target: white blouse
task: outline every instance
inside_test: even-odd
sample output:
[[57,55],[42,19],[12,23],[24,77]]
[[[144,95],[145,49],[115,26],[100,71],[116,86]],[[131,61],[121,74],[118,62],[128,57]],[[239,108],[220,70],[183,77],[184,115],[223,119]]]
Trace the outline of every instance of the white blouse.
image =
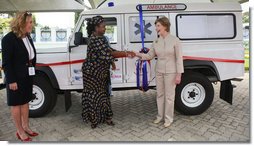
[[24,37],[26,38],[22,38],[23,41],[28,52],[29,56],[29,60],[32,60],[33,59],[35,55],[34,56],[34,51],[32,46],[28,38],[29,37]]

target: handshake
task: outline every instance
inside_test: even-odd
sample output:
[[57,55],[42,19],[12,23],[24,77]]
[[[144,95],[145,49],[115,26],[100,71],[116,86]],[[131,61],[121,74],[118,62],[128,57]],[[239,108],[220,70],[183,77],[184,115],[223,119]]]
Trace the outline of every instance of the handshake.
[[142,53],[140,53],[136,51],[126,51],[126,57],[132,58],[137,57],[142,57]]
[[130,58],[139,57],[141,58],[142,57],[142,53],[141,53],[134,51],[113,51],[112,53],[113,57],[117,58],[128,57]]

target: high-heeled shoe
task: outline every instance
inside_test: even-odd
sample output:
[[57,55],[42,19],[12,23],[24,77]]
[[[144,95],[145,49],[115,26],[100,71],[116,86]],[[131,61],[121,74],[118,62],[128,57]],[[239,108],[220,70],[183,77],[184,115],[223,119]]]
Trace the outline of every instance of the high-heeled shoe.
[[35,132],[29,133],[26,131],[25,130],[26,134],[27,134],[32,137],[38,136],[39,134]]
[[28,137],[25,139],[21,139],[20,135],[19,135],[17,131],[16,134],[17,138],[23,142],[28,142],[33,140],[29,137]]

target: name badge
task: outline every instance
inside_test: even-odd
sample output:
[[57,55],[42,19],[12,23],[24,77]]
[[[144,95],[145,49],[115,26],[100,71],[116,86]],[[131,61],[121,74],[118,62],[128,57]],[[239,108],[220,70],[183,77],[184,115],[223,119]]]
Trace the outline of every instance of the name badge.
[[28,68],[29,72],[29,76],[34,76],[35,74],[35,68],[34,67],[30,67]]

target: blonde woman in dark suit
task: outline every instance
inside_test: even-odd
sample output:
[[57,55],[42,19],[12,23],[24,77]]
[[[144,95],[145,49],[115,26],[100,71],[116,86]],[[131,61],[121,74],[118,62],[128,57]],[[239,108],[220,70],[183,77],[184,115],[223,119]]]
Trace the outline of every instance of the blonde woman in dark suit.
[[150,50],[147,54],[136,52],[136,56],[140,57],[143,60],[150,60],[157,56],[158,58],[156,65],[156,74],[157,96],[157,103],[158,113],[156,118],[153,122],[157,124],[164,120],[164,126],[169,127],[173,121],[174,110],[175,90],[176,84],[179,84],[181,81],[181,75],[184,71],[181,46],[178,38],[170,34],[170,23],[167,17],[163,17],[157,19],[155,23],[157,32],[160,37],[154,41]]
[[17,138],[23,141],[29,141],[33,140],[28,136],[36,136],[39,134],[32,131],[29,126],[29,117],[28,119],[29,111],[29,105],[28,103],[32,100],[32,96],[33,76],[35,72],[34,68],[36,63],[36,53],[34,45],[32,40],[29,34],[31,33],[33,24],[32,18],[32,14],[28,12],[19,12],[13,20],[11,24],[11,32],[5,35],[2,41],[2,58],[3,60],[2,65],[5,75],[6,80],[7,98],[7,103],[11,108],[11,114],[17,130],[16,134]]

